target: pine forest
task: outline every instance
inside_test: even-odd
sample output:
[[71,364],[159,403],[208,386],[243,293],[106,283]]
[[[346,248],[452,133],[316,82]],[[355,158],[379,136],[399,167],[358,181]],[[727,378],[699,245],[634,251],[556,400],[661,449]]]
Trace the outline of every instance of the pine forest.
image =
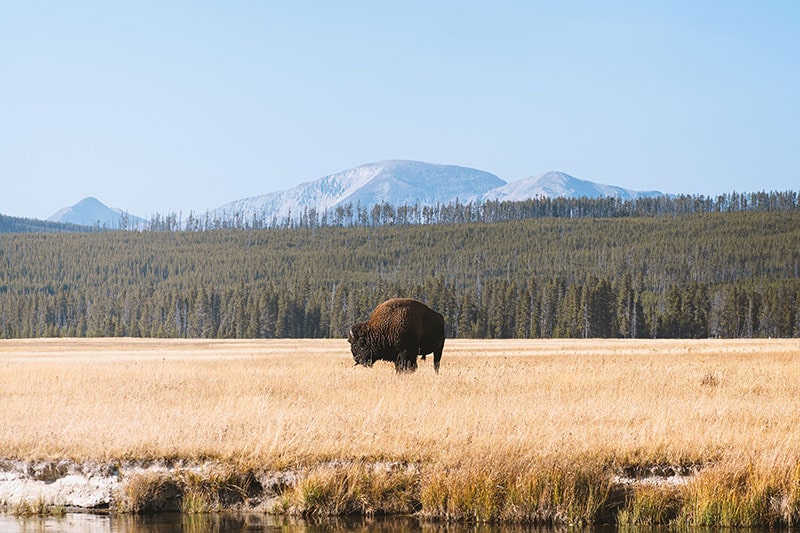
[[0,338],[112,336],[213,338],[344,337],[352,323],[365,319],[378,303],[393,296],[417,297],[445,315],[448,337],[488,338],[613,337],[625,338],[800,337],[800,212],[796,193],[708,198],[651,199],[637,203],[609,200],[553,201],[440,207],[428,210],[378,206],[320,217],[306,213],[299,223],[266,223],[176,222],[175,216],[156,217],[145,231],[37,232],[0,234]]

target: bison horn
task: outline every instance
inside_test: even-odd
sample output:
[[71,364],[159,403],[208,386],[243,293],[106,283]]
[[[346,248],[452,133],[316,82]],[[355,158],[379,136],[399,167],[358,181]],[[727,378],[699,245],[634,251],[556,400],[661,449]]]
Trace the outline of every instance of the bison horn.
[[354,339],[353,338],[353,332],[351,327],[348,334],[348,340]]

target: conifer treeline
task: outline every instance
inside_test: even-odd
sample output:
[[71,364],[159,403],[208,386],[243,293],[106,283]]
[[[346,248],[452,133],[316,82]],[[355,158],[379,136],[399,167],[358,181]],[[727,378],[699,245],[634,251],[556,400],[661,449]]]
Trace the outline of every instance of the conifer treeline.
[[491,223],[543,218],[591,218],[658,217],[720,212],[782,212],[800,209],[800,200],[796,191],[762,192],[752,193],[729,193],[716,196],[690,195],[650,197],[626,200],[610,197],[596,199],[559,197],[555,198],[540,197],[523,201],[510,201],[456,202],[431,206],[409,205],[396,206],[386,202],[369,206],[351,203],[324,211],[309,209],[281,218],[265,214],[246,216],[240,212],[195,214],[191,213],[184,219],[180,213],[155,214],[148,222],[147,229],[154,231],[241,229],[335,227],[369,227],[418,224],[455,224],[475,222]]
[[374,306],[393,295],[420,298],[445,315],[449,337],[800,337],[800,211],[761,210],[704,213],[667,217],[579,218],[546,218],[507,222],[400,226],[161,232],[106,232],[86,234],[16,234],[0,236],[0,337],[79,336],[229,337],[343,337],[353,322],[365,319]]

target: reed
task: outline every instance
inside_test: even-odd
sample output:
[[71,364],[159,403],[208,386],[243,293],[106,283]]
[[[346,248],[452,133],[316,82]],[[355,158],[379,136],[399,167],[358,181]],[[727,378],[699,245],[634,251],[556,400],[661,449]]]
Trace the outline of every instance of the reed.
[[[231,472],[182,477],[130,479],[119,509],[141,512],[154,495],[174,493],[186,512],[212,511],[248,499],[247,480],[265,471],[291,469],[308,474],[282,494],[283,511],[304,514],[371,514],[416,512],[428,518],[485,522],[591,523],[610,521],[643,524],[671,522],[692,525],[797,525],[800,494],[800,340],[623,341],[617,340],[447,341],[440,375],[427,360],[414,375],[395,375],[391,364],[354,368],[345,340],[205,341],[121,339],[39,339],[0,342],[0,458],[30,461],[65,459],[77,461],[171,461],[230,465]],[[683,486],[622,486],[614,480],[622,472],[655,466],[672,465],[700,472]],[[406,465],[381,473],[374,465]]]

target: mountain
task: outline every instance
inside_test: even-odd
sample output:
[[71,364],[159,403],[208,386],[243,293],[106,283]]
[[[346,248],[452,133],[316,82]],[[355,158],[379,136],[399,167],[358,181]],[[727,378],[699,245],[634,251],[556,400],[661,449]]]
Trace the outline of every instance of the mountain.
[[377,203],[434,205],[438,203],[449,203],[456,199],[480,195],[506,183],[491,173],[474,169],[449,165],[439,165],[416,161],[390,160],[363,165],[302,184],[287,190],[239,200],[221,206],[212,212],[212,217],[226,219],[236,216],[246,221],[254,217],[269,220],[273,217],[280,219],[288,217],[297,218],[306,209],[316,209],[319,213],[347,204],[371,207]]
[[548,172],[540,176],[507,183],[493,174],[480,170],[450,165],[439,165],[416,161],[390,160],[367,164],[301,184],[291,189],[243,199],[228,203],[211,212],[211,218],[226,220],[238,218],[247,223],[254,218],[268,222],[288,218],[298,219],[304,210],[314,209],[319,213],[348,204],[370,208],[374,205],[385,202],[395,205],[424,205],[447,204],[459,200],[463,202],[492,200],[509,201],[520,201],[538,197],[616,197],[628,199],[663,195],[657,191],[641,192],[579,179],[561,172]]
[[130,214],[118,208],[110,208],[95,198],[89,196],[70,207],[63,208],[46,219],[51,222],[69,223],[84,226],[93,226],[110,229],[116,229],[142,227],[146,223],[144,219]]
[[[375,204],[388,203],[396,206],[418,204],[422,206],[453,203],[457,200],[463,203],[491,200],[508,201],[522,201],[537,197],[617,197],[625,200],[663,195],[657,191],[636,191],[579,179],[561,172],[548,172],[542,175],[508,183],[493,174],[480,170],[465,167],[404,160],[388,160],[363,165],[301,184],[290,189],[242,199],[224,204],[208,213],[211,220],[250,222],[256,220],[269,224],[291,218],[297,222],[305,211],[316,211],[316,217],[346,205],[371,209]],[[118,209],[107,207],[95,198],[89,197],[52,215],[47,221],[77,224],[84,226],[113,229],[146,227],[147,221]]]
[[479,200],[522,201],[537,197],[569,197],[576,198],[585,197],[589,198],[616,197],[624,200],[648,197],[662,196],[663,192],[655,191],[635,191],[611,185],[602,184],[576,178],[561,172],[551,171],[541,175],[509,183],[491,190],[479,197]]

